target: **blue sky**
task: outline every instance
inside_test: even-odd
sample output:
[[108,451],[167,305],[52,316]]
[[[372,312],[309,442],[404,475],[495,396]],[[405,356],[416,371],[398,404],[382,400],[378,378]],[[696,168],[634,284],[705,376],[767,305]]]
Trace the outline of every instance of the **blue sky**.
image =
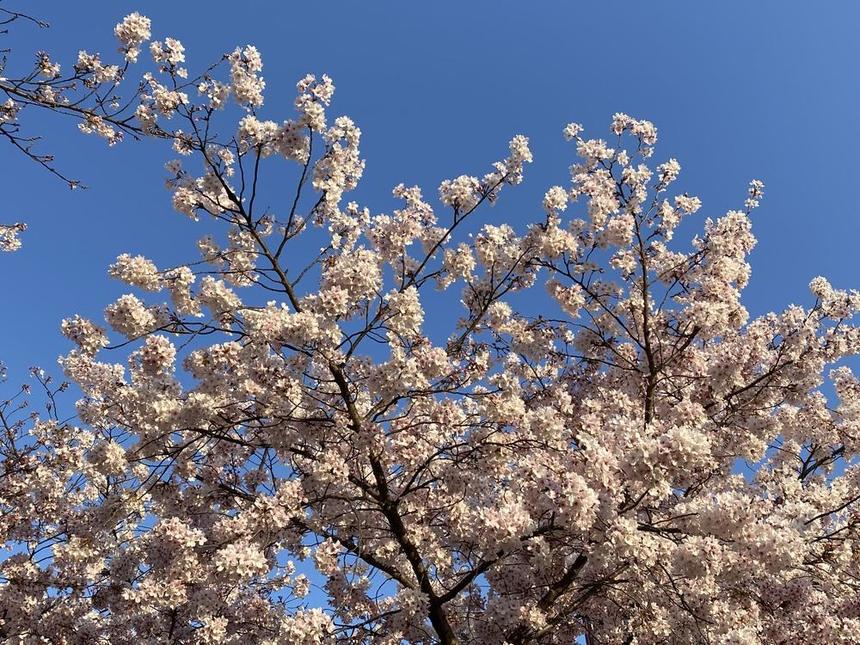
[[[47,32],[23,26],[0,45],[13,47],[9,71],[29,63],[32,51],[45,49],[68,69],[80,48],[113,53],[113,24],[135,9],[152,17],[154,37],[175,36],[185,44],[192,70],[201,68],[238,44],[254,43],[262,51],[268,87],[264,117],[279,120],[292,116],[293,83],[307,72],[330,74],[337,85],[333,114],[350,114],[363,130],[364,181],[352,197],[378,214],[396,207],[389,190],[398,183],[419,184],[434,198],[440,180],[463,173],[484,174],[490,162],[505,156],[507,139],[518,132],[530,136],[535,159],[522,186],[504,191],[500,203],[483,217],[523,224],[539,217],[541,196],[549,185],[567,182],[573,149],[560,136],[566,122],[581,121],[590,136],[606,136],[612,113],[621,111],[656,122],[661,134],[655,162],[674,155],[684,168],[678,188],[700,196],[705,204],[697,223],[741,205],[751,177],[766,182],[766,199],[753,216],[759,244],[752,257],[753,277],[744,302],[753,314],[811,300],[806,285],[817,274],[827,275],[838,288],[858,287],[856,240],[860,230],[855,199],[853,129],[856,116],[859,3],[847,2],[810,3],[793,0],[698,2],[405,2],[126,2],[91,3],[42,2],[30,9],[53,25]],[[80,136],[71,122],[31,114],[28,122],[46,137],[42,149],[56,155],[58,166],[91,187],[73,193],[8,147],[0,147],[4,185],[0,221],[28,221],[21,252],[0,256],[0,288],[3,292],[0,354],[13,382],[23,380],[32,363],[54,370],[56,357],[70,348],[58,331],[60,319],[76,312],[100,320],[102,307],[128,289],[106,277],[106,267],[120,252],[143,253],[164,266],[197,256],[192,242],[207,230],[171,210],[162,167],[172,155],[165,145],[130,141],[109,150],[101,140]]]

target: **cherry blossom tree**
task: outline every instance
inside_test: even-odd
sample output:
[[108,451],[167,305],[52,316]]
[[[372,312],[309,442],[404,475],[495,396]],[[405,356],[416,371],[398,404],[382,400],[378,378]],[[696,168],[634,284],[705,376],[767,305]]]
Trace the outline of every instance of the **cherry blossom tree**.
[[[577,643],[860,643],[860,472],[856,464],[860,426],[860,384],[842,360],[860,351],[860,331],[849,323],[860,307],[860,293],[836,290],[822,277],[811,282],[812,303],[750,320],[740,295],[750,276],[751,210],[759,205],[764,185],[752,180],[743,207],[706,221],[693,243],[673,238],[680,223],[700,211],[700,199],[671,190],[681,168],[675,158],[654,164],[657,130],[651,122],[616,113],[606,139],[587,138],[578,123],[563,128],[576,161],[568,186],[551,186],[529,224],[513,225],[487,212],[533,159],[524,135],[512,137],[506,155],[482,176],[461,175],[443,182],[432,200],[414,185],[393,188],[400,206],[385,214],[347,199],[363,174],[359,128],[350,118],[329,116],[335,86],[329,77],[306,76],[296,86],[295,115],[266,118],[261,56],[253,46],[239,47],[195,77],[186,72],[184,48],[174,37],[152,41],[150,20],[132,13],[115,28],[125,62],[115,66],[82,51],[71,77],[59,82],[53,65],[17,84],[4,79],[7,140],[22,104],[70,114],[84,131],[116,143],[123,133],[170,140],[179,159],[165,166],[174,208],[205,230],[185,265],[161,268],[132,248],[107,271],[130,290],[104,310],[107,328],[77,315],[61,322],[74,348],[60,360],[66,376],[82,393],[71,421],[56,413],[27,418],[20,393],[1,406],[0,534],[9,551],[0,564],[0,635],[10,643]],[[462,303],[459,318],[424,308],[442,290]],[[122,90],[146,47],[153,67],[127,95]],[[35,373],[49,401],[65,388]]]

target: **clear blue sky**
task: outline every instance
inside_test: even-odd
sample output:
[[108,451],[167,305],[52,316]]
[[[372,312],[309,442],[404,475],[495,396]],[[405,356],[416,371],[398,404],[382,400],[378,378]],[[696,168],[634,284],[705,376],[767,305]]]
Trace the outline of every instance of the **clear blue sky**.
[[[674,155],[684,167],[679,187],[704,199],[697,221],[741,205],[749,178],[763,179],[767,198],[753,216],[759,245],[753,255],[753,278],[744,301],[753,314],[810,300],[806,285],[815,274],[828,275],[836,287],[860,287],[854,143],[857,116],[860,4],[849,0],[817,3],[790,0],[707,2],[394,2],[116,2],[105,3],[40,2],[24,8],[53,23],[44,33],[26,26],[5,41],[15,48],[11,65],[29,63],[30,52],[43,48],[69,68],[79,47],[108,54],[116,50],[111,28],[134,9],[152,17],[154,37],[175,36],[185,44],[193,71],[240,44],[255,43],[262,52],[269,91],[264,117],[281,120],[292,115],[293,82],[308,72],[330,74],[337,87],[333,113],[351,115],[363,129],[367,173],[354,198],[377,213],[394,208],[389,189],[400,182],[421,184],[432,197],[441,179],[465,173],[480,174],[506,153],[506,142],[515,132],[529,135],[536,158],[522,186],[506,191],[489,216],[521,224],[539,217],[540,199],[548,185],[566,184],[573,151],[560,135],[564,123],[580,120],[592,136],[605,136],[613,111],[653,120],[661,130],[657,161]],[[46,137],[43,149],[55,154],[59,166],[91,187],[74,194],[8,147],[1,147],[3,193],[0,221],[23,220],[30,224],[21,252],[0,256],[2,299],[0,358],[8,364],[12,382],[24,379],[27,366],[37,363],[55,371],[55,358],[71,346],[58,333],[59,319],[77,312],[101,321],[101,309],[126,289],[106,276],[106,266],[121,252],[144,253],[163,265],[195,257],[193,242],[204,231],[170,209],[169,193],[163,188],[163,162],[173,156],[165,145],[128,143],[109,150],[101,140],[80,136],[69,121],[29,119]]]

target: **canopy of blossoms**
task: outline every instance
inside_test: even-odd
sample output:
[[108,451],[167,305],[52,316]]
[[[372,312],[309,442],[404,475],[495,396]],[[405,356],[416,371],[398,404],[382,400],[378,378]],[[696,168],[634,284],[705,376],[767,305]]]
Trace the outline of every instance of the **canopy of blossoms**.
[[[551,186],[531,217],[513,224],[488,211],[533,161],[525,136],[512,137],[505,156],[480,176],[461,175],[442,182],[432,199],[416,186],[395,186],[400,207],[386,214],[348,199],[362,177],[361,130],[349,117],[330,115],[334,84],[326,75],[297,82],[294,115],[265,113],[263,63],[254,46],[239,47],[198,75],[186,70],[184,46],[171,36],[152,41],[150,21],[135,12],[115,26],[122,59],[116,65],[83,50],[68,76],[44,53],[31,74],[0,80],[0,129],[15,141],[26,109],[50,109],[78,120],[80,129],[117,144],[124,136],[163,138],[179,156],[165,167],[175,210],[200,222],[200,242],[182,266],[159,267],[142,255],[122,254],[108,270],[129,292],[104,308],[105,325],[75,315],[61,322],[72,347],[60,364],[81,395],[74,420],[24,417],[21,392],[0,406],[0,539],[8,548],[0,562],[0,635],[4,642],[28,643],[505,644],[790,643],[860,643],[860,471],[854,462],[860,442],[860,383],[841,360],[860,351],[860,331],[849,323],[860,307],[860,293],[835,290],[823,277],[811,282],[812,303],[751,320],[740,299],[751,272],[746,258],[755,244],[749,215],[763,194],[762,182],[752,181],[741,209],[691,224],[702,231],[690,242],[673,236],[683,220],[698,218],[699,198],[672,192],[681,164],[656,153],[657,130],[651,122],[616,113],[605,138],[587,138],[578,123],[563,128],[575,159],[567,186]],[[425,305],[440,289],[462,304],[444,329],[427,330]],[[14,250],[23,225],[0,226],[0,246]],[[51,399],[59,389],[37,373]]]

